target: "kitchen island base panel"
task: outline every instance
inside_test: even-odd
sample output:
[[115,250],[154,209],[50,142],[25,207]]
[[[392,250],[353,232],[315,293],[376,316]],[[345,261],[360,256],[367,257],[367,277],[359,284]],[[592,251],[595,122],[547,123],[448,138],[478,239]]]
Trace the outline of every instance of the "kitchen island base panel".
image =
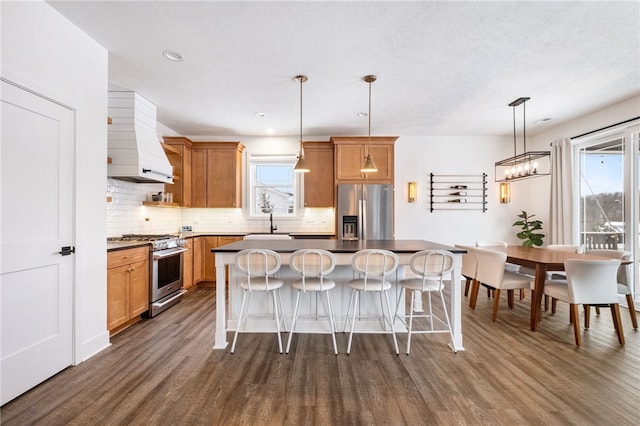
[[[224,349],[228,346],[227,337],[227,331],[234,330],[237,324],[237,313],[240,307],[234,307],[238,302],[237,288],[232,277],[229,286],[231,293],[229,297],[229,306],[227,306],[227,287],[225,281],[225,266],[233,263],[236,252],[243,248],[241,244],[248,244],[244,241],[212,250],[216,258],[216,329],[213,349]],[[462,253],[451,247],[455,260],[454,269],[451,277],[450,306],[451,324],[453,336],[453,342],[449,346],[453,352],[463,351],[461,320],[461,300],[460,275]],[[334,251],[340,271],[335,273],[343,274],[349,270],[348,279],[343,278],[338,281],[338,286],[331,292],[335,306],[340,306],[340,312],[336,317],[337,331],[341,332],[344,326],[344,318],[351,291],[344,283],[353,277],[351,266],[351,260],[353,253]],[[411,246],[413,252],[402,250],[397,252],[402,266],[408,265],[412,253],[422,248],[430,248],[443,249],[443,245],[417,240],[401,240],[392,242]],[[289,255],[294,250],[284,246],[279,252],[282,258],[282,265],[280,278],[287,280],[286,274],[292,273],[288,267]],[[379,333],[384,332],[379,320],[368,321],[362,320],[359,332]],[[323,325],[305,319],[301,321],[300,328],[296,327],[296,331],[323,333]],[[292,314],[294,305],[294,296],[289,286],[285,285],[283,295],[287,292],[285,306],[289,320]],[[389,299],[394,298],[393,304],[397,301],[398,289],[394,287]],[[258,323],[250,324],[248,330],[254,327],[258,333],[261,327]],[[291,240],[284,244],[294,244],[303,240]],[[398,274],[404,274],[404,268],[400,267]],[[313,312],[312,306],[307,306],[308,312]],[[384,244],[390,242],[373,242],[373,244]],[[323,313],[321,303],[317,311]],[[257,303],[252,300],[253,310]],[[366,306],[375,306],[380,305],[375,303]],[[231,313],[228,318],[227,307]],[[332,240],[330,244],[339,244]],[[271,332],[274,330],[270,329],[263,332]],[[263,304],[268,313],[267,305]],[[400,328],[400,332],[406,331]]]

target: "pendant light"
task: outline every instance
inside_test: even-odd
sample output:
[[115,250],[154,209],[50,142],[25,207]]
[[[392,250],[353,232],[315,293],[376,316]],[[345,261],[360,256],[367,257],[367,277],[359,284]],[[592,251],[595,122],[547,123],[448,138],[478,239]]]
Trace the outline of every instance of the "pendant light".
[[[495,182],[507,182],[534,177],[550,175],[550,151],[527,151],[526,144],[526,108],[525,103],[531,98],[527,97],[520,97],[507,105],[513,108],[513,134],[514,156],[495,163]],[[523,111],[523,144],[524,152],[521,154],[517,154],[516,143],[516,107],[522,105]]]
[[306,163],[304,156],[303,144],[302,139],[302,84],[308,80],[307,76],[302,75],[298,75],[294,78],[300,83],[300,127],[299,150],[299,154],[297,158],[297,161],[294,167],[294,172],[303,173],[309,172],[310,170]]
[[360,172],[365,173],[377,172],[379,170],[371,157],[370,147],[371,143],[371,83],[376,81],[377,77],[374,75],[368,75],[362,78],[364,81],[369,84],[369,91],[368,120],[368,136],[367,151],[364,160],[364,164],[360,171]]

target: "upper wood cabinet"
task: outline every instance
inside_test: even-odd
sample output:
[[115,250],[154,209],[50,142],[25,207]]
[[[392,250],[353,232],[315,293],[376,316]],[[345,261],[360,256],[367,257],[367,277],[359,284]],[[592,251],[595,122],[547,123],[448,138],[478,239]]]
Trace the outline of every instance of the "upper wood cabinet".
[[334,207],[334,146],[329,142],[303,142],[304,156],[310,171],[304,174],[304,207]]
[[244,147],[240,142],[204,142],[193,144],[191,168],[192,184],[192,207],[225,207],[238,208],[242,207],[242,154]]
[[192,207],[192,156],[191,141],[185,137],[165,137],[163,146],[170,163],[173,167],[174,180],[174,184],[165,184],[165,193],[173,193],[173,202],[178,204],[183,207]]
[[[331,137],[331,141],[334,146],[334,151],[335,183],[361,183],[365,181],[369,183],[381,183],[394,184],[394,144],[398,137],[371,137],[371,142],[369,146],[369,137]],[[363,164],[367,150],[370,150],[370,154],[378,169],[377,172],[365,174],[359,171]]]

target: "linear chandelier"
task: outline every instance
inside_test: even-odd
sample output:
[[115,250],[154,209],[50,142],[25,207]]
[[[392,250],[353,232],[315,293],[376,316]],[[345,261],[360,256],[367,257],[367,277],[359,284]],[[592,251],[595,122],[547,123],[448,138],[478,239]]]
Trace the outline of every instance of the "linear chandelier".
[[[550,175],[550,151],[527,151],[526,146],[526,108],[525,103],[531,98],[527,97],[519,97],[508,105],[513,108],[513,134],[514,156],[495,163],[495,182],[508,182],[546,175]],[[521,154],[517,154],[516,143],[516,113],[515,108],[521,104],[523,107],[523,144],[524,152]]]

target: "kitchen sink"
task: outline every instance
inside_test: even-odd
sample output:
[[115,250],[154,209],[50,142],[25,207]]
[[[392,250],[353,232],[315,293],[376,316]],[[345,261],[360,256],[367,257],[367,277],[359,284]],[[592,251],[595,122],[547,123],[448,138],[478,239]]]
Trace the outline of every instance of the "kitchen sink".
[[268,239],[289,240],[293,238],[287,233],[253,233],[244,236],[244,239]]

